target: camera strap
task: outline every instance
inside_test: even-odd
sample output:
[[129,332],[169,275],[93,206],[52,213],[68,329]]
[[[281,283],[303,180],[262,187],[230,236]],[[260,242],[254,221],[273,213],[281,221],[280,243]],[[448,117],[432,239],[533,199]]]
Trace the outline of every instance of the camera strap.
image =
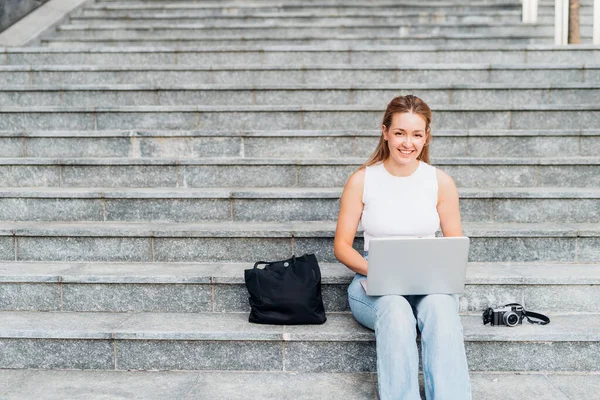
[[[545,315],[529,311],[526,311],[524,307],[523,308],[523,314],[527,321],[532,324],[536,324],[545,325],[550,323],[550,319],[546,316]],[[520,304],[516,303],[512,303],[504,305],[507,306],[513,306],[513,305],[522,307]],[[530,318],[535,318],[539,320],[540,321],[533,320]]]
[[[524,318],[526,318],[529,323],[534,324],[545,325],[550,323],[550,319],[546,316],[542,314],[537,313],[530,311],[526,311],[523,306],[523,314]],[[493,309],[489,308],[483,312],[483,316],[484,324],[492,322]],[[510,303],[503,306],[503,307],[516,306],[522,307],[522,305],[515,303]],[[534,321],[532,318],[538,319]]]

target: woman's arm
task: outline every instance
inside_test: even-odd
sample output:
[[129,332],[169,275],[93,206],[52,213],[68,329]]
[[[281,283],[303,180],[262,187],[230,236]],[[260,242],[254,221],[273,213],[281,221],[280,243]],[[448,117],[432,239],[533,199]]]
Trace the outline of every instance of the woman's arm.
[[449,175],[438,169],[437,168],[438,188],[438,200],[437,209],[440,219],[440,225],[442,230],[443,236],[447,237],[456,236],[463,236],[462,231],[462,226],[460,217],[459,200],[458,191],[453,180]]
[[363,210],[363,205],[362,200],[365,174],[365,170],[361,169],[353,174],[348,180],[344,188],[340,202],[340,208],[334,241],[334,254],[338,260],[352,270],[363,275],[367,275],[368,263],[352,246]]

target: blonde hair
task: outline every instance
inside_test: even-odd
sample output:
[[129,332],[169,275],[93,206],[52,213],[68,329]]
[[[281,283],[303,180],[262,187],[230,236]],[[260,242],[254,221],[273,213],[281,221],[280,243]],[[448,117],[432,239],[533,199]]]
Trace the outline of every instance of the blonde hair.
[[[431,131],[430,126],[432,118],[431,108],[421,99],[413,95],[395,97],[388,105],[383,118],[382,125],[389,129],[394,114],[401,113],[411,113],[419,115],[424,118],[426,125],[426,141],[420,155],[416,158],[430,164],[429,149],[429,145],[431,141]],[[369,158],[358,170],[385,160],[390,156],[389,148],[382,134],[380,137],[379,142],[375,150]]]

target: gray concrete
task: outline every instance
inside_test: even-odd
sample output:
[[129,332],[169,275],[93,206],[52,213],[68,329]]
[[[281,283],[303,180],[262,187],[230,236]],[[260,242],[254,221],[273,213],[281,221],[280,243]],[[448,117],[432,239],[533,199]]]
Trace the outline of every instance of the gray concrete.
[[117,366],[118,370],[243,370],[264,371],[282,371],[282,346],[279,342],[259,341],[179,341],[175,342],[165,341],[126,341],[119,341]]
[[[84,221],[179,222],[191,223],[203,221],[335,221],[338,217],[341,188],[306,189],[274,188],[249,191],[239,198],[236,190],[188,189],[134,189],[125,193],[122,189],[98,191],[87,189],[76,190],[72,188],[14,189],[0,193],[0,220],[11,221]],[[553,188],[522,188],[524,189],[492,190],[464,189],[460,195],[461,218],[465,222],[535,223],[550,222],[562,223],[566,222],[587,223],[600,222],[600,193],[594,189],[565,189],[561,192]]]
[[28,310],[33,311],[60,311],[60,287],[55,284],[34,284],[4,283],[0,285],[0,310],[5,310],[24,311]]
[[117,48],[100,48],[66,49],[39,48],[7,49],[0,63],[5,65],[90,64],[104,65],[191,64],[211,64],[246,65],[250,64],[273,65],[305,64],[396,65],[414,65],[420,63],[475,63],[512,64],[543,64],[550,60],[558,64],[586,63],[597,58],[598,50],[590,45],[582,45],[566,50],[549,45],[489,45],[483,49],[470,47],[446,49],[442,46],[412,46],[406,47],[398,46],[337,48],[325,51],[317,46],[308,46],[301,49],[252,46],[233,48],[186,47],[179,50],[168,49],[164,47],[156,48],[148,46],[130,51]]
[[114,363],[113,346],[109,340],[88,340],[36,339],[0,339],[0,368],[14,369],[114,369]]
[[[321,373],[317,374],[290,372],[236,372],[221,371],[194,372],[182,371],[177,372],[71,371],[46,371],[0,370],[1,381],[12,383],[4,390],[0,389],[0,394],[8,400],[38,397],[50,400],[72,397],[84,399],[92,399],[104,396],[116,399],[161,399],[165,397],[176,399],[190,398],[194,399],[207,398],[223,400],[278,398],[291,396],[295,399],[314,399],[325,393],[332,399],[367,400],[376,399],[376,377],[371,373]],[[547,400],[572,400],[584,398],[594,399],[599,375],[592,373],[579,374],[569,373],[517,373],[471,372],[473,399],[496,399],[518,400],[535,393],[537,398]]]
[[450,82],[463,82],[467,79],[479,82],[518,84],[542,84],[568,82],[585,82],[596,83],[600,82],[600,69],[598,65],[587,63],[554,65],[550,64],[525,64],[499,65],[482,63],[445,65],[428,62],[420,65],[330,65],[324,64],[306,65],[300,71],[288,65],[206,65],[56,65],[0,66],[0,75],[8,84],[17,85],[131,84],[164,85],[209,84],[272,85],[274,81],[281,85],[296,85],[305,83],[342,84],[369,84],[385,82],[392,84],[407,84],[411,82],[446,85]]
[[[371,25],[338,26],[305,24],[266,25],[241,23],[235,26],[210,26],[208,18],[205,24],[187,24],[177,27],[173,27],[166,24],[129,24],[120,26],[113,24],[98,25],[94,26],[81,24],[60,26],[51,37],[63,39],[95,38],[114,39],[125,37],[150,39],[154,37],[175,36],[185,38],[194,37],[199,38],[221,36],[260,36],[265,37],[299,35],[322,35],[339,36],[348,35],[371,36],[378,35],[384,37],[390,35],[384,31],[389,25],[375,23]],[[516,34],[533,37],[546,37],[554,35],[554,28],[550,25],[536,26],[517,24],[427,24],[408,25],[398,28],[399,34],[394,33],[396,37],[408,36],[418,34],[489,34],[490,36]],[[592,37],[592,26],[583,26],[581,30],[582,37]]]
[[[3,224],[0,235],[14,235],[18,244],[17,260],[24,261],[138,261],[223,262],[255,260],[269,254],[272,259],[284,258],[293,253],[314,253],[324,262],[335,262],[332,247],[335,226],[332,222],[249,223],[225,222],[174,224],[130,223],[95,223],[16,222]],[[599,255],[596,247],[600,232],[596,224],[512,224],[466,223],[463,227],[465,235],[471,237],[470,262],[518,262],[522,261],[597,262]],[[361,233],[353,245],[359,250],[362,246]]]
[[50,261],[152,261],[151,238],[91,237],[20,237],[18,241],[18,259],[25,261],[45,260]]
[[[3,313],[3,320],[7,322],[0,333],[5,353],[2,367],[24,367],[28,356],[37,352],[37,360],[29,361],[28,367],[40,363],[39,368],[68,368],[73,365],[72,352],[50,359],[44,350],[57,346],[71,346],[74,351],[90,351],[88,344],[95,346],[95,350],[77,362],[81,369],[163,369],[280,370],[314,372],[365,372],[374,370],[375,356],[372,331],[360,326],[350,314],[330,314],[328,322],[321,326],[298,326],[286,327],[248,324],[246,313],[182,314],[140,314],[132,316],[85,314],[69,313],[63,316],[54,313],[47,317],[29,313]],[[598,325],[598,315],[589,313],[583,321],[580,315],[550,315],[552,323],[544,327],[527,324],[514,328],[482,326],[480,315],[463,316],[463,325],[470,370],[498,370],[597,371],[600,366],[595,355],[598,350],[598,332],[591,328]],[[91,338],[100,339],[108,335],[115,339],[116,354],[111,347],[99,353],[107,341],[101,340],[87,341]],[[116,355],[116,365],[99,364],[100,359],[106,364]],[[48,330],[51,326],[60,327],[56,331]],[[535,351],[523,353],[526,347]],[[282,352],[282,343],[285,348],[285,358]]]
[[[25,46],[36,40],[39,36],[53,28],[62,22],[67,16],[67,15],[83,5],[87,0],[47,0],[43,5],[0,34],[0,46]],[[34,2],[26,1],[25,4],[29,3],[31,5]],[[15,1],[9,1],[14,5]],[[33,9],[29,6],[29,10]],[[25,14],[20,14],[21,17]]]
[[1,378],[10,377],[12,373],[22,375],[14,378],[15,382],[9,390],[0,393],[3,398],[8,399],[38,398],[42,399],[53,400],[68,398],[89,399],[107,398],[123,400],[128,399],[162,399],[166,398],[179,399],[184,399],[189,391],[193,388],[198,377],[198,373],[182,372],[141,372],[129,373],[109,371],[20,371],[0,370]]
[[[243,270],[251,267],[251,263],[222,264],[158,263],[82,263],[67,267],[53,263],[31,262],[0,264],[0,288],[4,301],[0,303],[1,310],[125,312],[249,312],[248,293],[243,283]],[[561,312],[597,312],[596,300],[600,286],[600,268],[596,265],[568,264],[562,265],[527,263],[513,266],[500,263],[477,264],[472,262],[467,271],[466,288],[460,299],[461,312],[476,311],[516,301],[533,310]],[[323,279],[323,300],[327,312],[349,311],[346,288],[353,276],[351,271],[339,264],[321,263]],[[570,300],[557,302],[556,298]]]
[[4,0],[0,6],[0,32],[4,31],[7,28],[41,5],[48,0]]
[[[283,24],[306,24],[325,25],[329,24],[340,25],[353,25],[374,23],[401,24],[408,25],[413,24],[418,20],[428,24],[451,23],[461,24],[478,23],[506,23],[512,25],[521,21],[521,12],[487,14],[479,13],[474,15],[455,13],[446,14],[426,13],[396,13],[389,11],[374,13],[363,12],[359,13],[347,13],[343,16],[338,13],[309,13],[303,12],[287,13],[283,16],[279,13],[265,13],[250,15],[222,15],[203,18],[196,16],[192,17],[184,13],[173,13],[164,16],[150,15],[144,17],[127,19],[121,18],[112,20],[111,23],[120,26],[129,26],[137,24],[148,25],[157,24],[162,25],[176,22],[188,24],[194,24],[203,19],[224,26],[237,26],[241,23],[246,22],[256,25],[263,25],[273,22],[273,17],[277,17],[277,22]],[[106,20],[100,16],[74,16],[71,20],[71,24],[91,26],[106,25]],[[554,24],[554,15],[544,14],[546,15],[538,15],[538,22],[543,25]],[[583,26],[592,24],[592,15],[580,15],[580,22]]]
[[29,87],[7,87],[0,94],[0,106],[111,106],[122,105],[126,106],[145,105],[229,105],[234,97],[236,105],[269,105],[292,104],[315,105],[333,104],[340,105],[346,104],[379,105],[383,110],[388,100],[398,95],[412,94],[425,99],[432,104],[501,104],[520,105],[524,103],[531,104],[563,104],[567,103],[594,104],[600,84],[570,84],[559,85],[509,85],[504,84],[468,85],[462,87],[410,85],[377,87],[380,85],[322,85],[318,87],[312,85],[268,86],[263,87],[257,86],[209,85],[181,87],[175,86],[119,85],[98,87],[92,86],[82,86],[46,87],[40,90]]
[[84,311],[125,312],[131,311],[142,312],[208,312],[213,311],[211,295],[211,287],[207,285],[196,285],[186,284],[182,285],[148,284],[137,285],[131,284],[64,284],[61,285],[62,293],[61,303],[63,311]]
[[[117,158],[224,158],[233,157],[256,158],[285,158],[292,155],[298,159],[324,159],[353,157],[366,159],[377,145],[377,132],[373,130],[355,132],[339,131],[250,131],[234,132],[205,130],[197,131],[111,131],[90,131],[87,138],[82,135],[85,131],[46,132],[28,132],[19,138],[9,131],[0,132],[1,153],[2,157],[49,157],[87,158],[92,157]],[[573,130],[562,132],[554,129],[540,130],[501,130],[486,129],[469,132],[453,130],[435,130],[430,148],[431,155],[434,159],[450,157],[500,157],[510,154],[511,158],[554,157],[558,154],[562,156],[595,156],[600,148],[600,132],[592,130]]]
[[15,260],[16,255],[15,248],[15,241],[13,237],[7,236],[9,237],[5,236],[0,238],[0,260]]
[[[32,130],[45,129],[52,130],[175,129],[181,130],[202,129],[218,129],[226,125],[231,129],[262,129],[267,126],[271,129],[339,129],[343,121],[361,129],[375,129],[381,116],[381,107],[369,105],[338,105],[332,106],[316,105],[298,106],[287,106],[159,106],[144,106],[98,107],[94,109],[87,107],[11,107],[2,109],[3,118],[0,122],[0,130]],[[567,124],[572,129],[587,129],[594,126],[594,122],[600,117],[600,107],[594,104],[568,105],[491,106],[462,105],[442,105],[435,107],[436,126],[441,129],[459,129],[465,126],[478,129],[556,129],[559,123]]]
[[314,45],[327,47],[362,45],[409,45],[413,46],[434,45],[453,47],[464,45],[480,45],[490,41],[494,44],[505,44],[509,45],[538,43],[549,44],[553,43],[552,37],[543,37],[538,39],[520,35],[510,36],[500,36],[492,38],[482,35],[478,37],[474,35],[438,36],[423,37],[419,36],[402,38],[357,38],[351,37],[347,39],[316,38],[309,37],[299,38],[279,38],[257,39],[233,36],[227,37],[214,37],[199,39],[184,39],[177,37],[150,39],[143,40],[139,39],[119,40],[74,39],[64,40],[54,39],[42,40],[40,44],[53,48],[62,48],[75,47],[84,48],[94,46],[128,47],[141,46],[155,47],[166,46],[200,46],[205,43],[212,46],[242,45],[246,43],[257,46],[275,46],[286,45],[297,46]]

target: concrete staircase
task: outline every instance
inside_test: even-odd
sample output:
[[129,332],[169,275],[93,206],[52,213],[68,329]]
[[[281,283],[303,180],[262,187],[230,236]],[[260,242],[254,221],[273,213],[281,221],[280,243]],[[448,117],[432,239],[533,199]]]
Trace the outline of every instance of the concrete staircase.
[[[540,0],[540,25],[520,24],[520,2],[512,0],[414,2],[239,1],[96,0],[88,3],[34,47],[4,49],[0,63],[0,222],[0,399],[47,398],[209,398],[376,399],[374,334],[352,320],[345,293],[353,274],[333,258],[332,245],[341,189],[346,179],[374,150],[384,107],[395,95],[413,93],[425,99],[434,109],[432,163],[452,175],[459,187],[464,231],[472,240],[466,291],[459,301],[475,399],[597,399],[600,379],[600,48],[589,45],[553,47],[552,2]],[[321,264],[328,321],[324,326],[262,326],[249,324],[243,270],[259,259],[283,259],[293,254],[316,253]],[[514,301],[551,316],[550,326],[525,325],[513,329],[482,326],[481,310]],[[582,1],[582,39],[591,42],[591,1]],[[360,233],[354,244],[362,250]]]

